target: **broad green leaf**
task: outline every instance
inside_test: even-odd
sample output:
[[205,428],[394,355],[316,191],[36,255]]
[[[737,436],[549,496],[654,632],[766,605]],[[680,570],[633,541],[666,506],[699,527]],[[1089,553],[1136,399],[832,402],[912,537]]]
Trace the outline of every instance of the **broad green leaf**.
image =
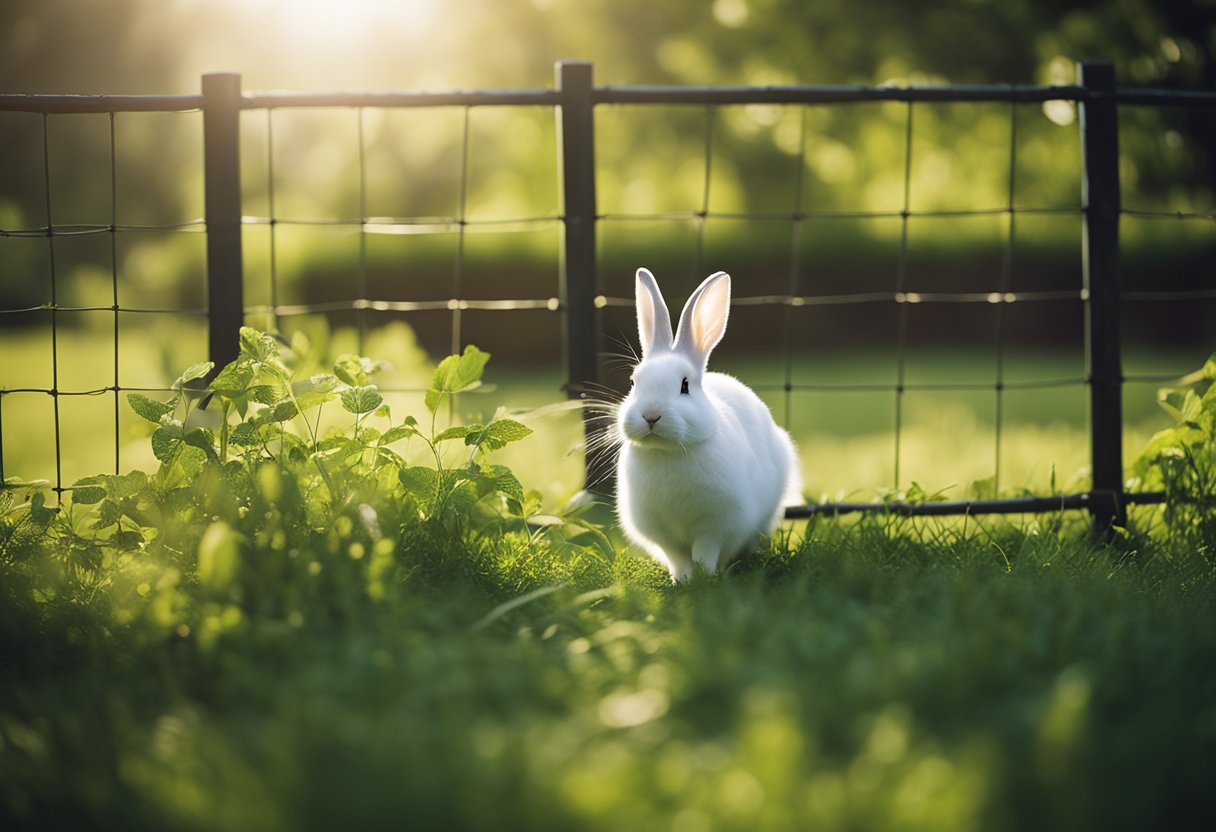
[[212,382],[212,389],[219,395],[231,398],[244,394],[253,378],[254,370],[248,360],[239,359],[224,367]]
[[512,442],[520,440],[532,434],[532,429],[516,421],[508,419],[500,419],[492,422],[475,435],[471,433],[466,439],[466,444],[476,444],[490,450],[497,450]]
[[214,367],[214,363],[210,361],[202,361],[194,364],[187,368],[172,385],[172,389],[178,389],[187,383],[196,379],[205,377]]
[[482,473],[492,481],[497,491],[521,503],[524,499],[524,492],[521,484],[518,479],[508,467],[500,465],[483,466]]
[[387,431],[379,438],[378,443],[381,447],[404,439],[419,435],[419,431],[415,426],[408,424],[404,424],[399,426],[391,428]]
[[430,387],[426,394],[426,405],[431,414],[436,412],[444,394],[451,394],[470,390],[478,386],[483,372],[490,355],[469,344],[461,355],[451,355],[442,360],[434,372]]
[[118,503],[108,499],[101,502],[97,518],[91,526],[95,529],[103,529],[118,523],[122,515],[121,509]]
[[105,499],[106,491],[103,485],[105,476],[91,476],[78,480],[72,487],[72,503],[80,505],[88,505],[98,503]]
[[289,400],[284,400],[269,410],[266,420],[275,423],[279,423],[288,421],[296,416],[298,412],[296,408],[295,403]]
[[293,393],[301,409],[309,410],[333,399],[337,396],[336,389],[339,384],[337,376],[330,374],[318,374],[293,385]]
[[481,425],[475,425],[473,426],[453,426],[446,429],[439,433],[435,438],[435,443],[456,439],[464,439],[469,436],[471,430],[481,430]]
[[272,337],[251,327],[244,326],[240,328],[239,340],[241,353],[257,361],[264,361],[277,353],[277,345]]
[[328,435],[319,442],[317,448],[319,452],[331,451],[335,449],[346,449],[356,442],[349,436],[341,433]]
[[164,497],[165,504],[176,514],[183,514],[193,508],[195,503],[196,493],[194,488],[190,487],[180,487],[168,491]]
[[247,422],[242,422],[235,426],[229,435],[228,443],[239,446],[244,447],[259,445],[262,441],[257,432],[255,426]]
[[380,461],[380,464],[390,464],[398,466],[404,465],[404,460],[400,455],[388,448],[382,446],[377,448],[376,453],[377,457]]
[[509,443],[526,437],[532,433],[531,429],[518,422],[508,419],[499,419],[485,426],[477,425],[470,426],[464,442],[468,445],[475,445],[487,451],[492,451],[500,449]]
[[216,460],[218,456],[215,445],[215,438],[213,434],[209,429],[203,428],[196,428],[184,434],[182,441],[187,445],[195,447],[204,451],[209,459]]
[[447,520],[466,517],[471,511],[480,498],[474,482],[463,480],[455,483],[449,488],[445,489],[442,499],[443,512],[442,517]]
[[401,469],[398,473],[398,479],[407,492],[419,498],[428,499],[435,494],[439,474],[433,469],[422,466],[412,466]]
[[369,385],[369,378],[378,368],[377,364],[369,359],[361,356],[349,354],[342,354],[334,364],[334,374],[343,382],[353,387],[360,387]]
[[1185,392],[1180,413],[1181,420],[1185,422],[1195,422],[1200,414],[1202,407],[1202,403],[1200,398],[1197,394],[1194,389],[1189,389]]
[[113,488],[114,495],[120,498],[134,496],[149,488],[149,479],[145,472],[138,470],[134,470],[126,474],[110,478],[108,482]]
[[364,414],[375,410],[384,400],[374,385],[355,387],[342,392],[341,401],[345,410],[354,414]]
[[153,432],[151,439],[152,448],[155,457],[162,462],[171,462],[177,455],[181,449],[184,432],[180,424],[164,424]]
[[268,384],[258,384],[250,386],[245,392],[248,398],[253,401],[263,404],[272,405],[281,400],[284,396],[284,392],[281,388]]
[[160,402],[142,394],[132,393],[127,395],[127,400],[132,410],[145,420],[155,423],[159,423],[162,416],[172,412],[176,406],[179,397],[175,396],[168,402]]

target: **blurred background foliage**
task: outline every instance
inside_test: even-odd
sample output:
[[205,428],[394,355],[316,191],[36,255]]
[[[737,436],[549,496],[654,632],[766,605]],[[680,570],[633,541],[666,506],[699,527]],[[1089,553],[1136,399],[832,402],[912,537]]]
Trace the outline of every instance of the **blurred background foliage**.
[[[628,0],[9,0],[0,37],[0,91],[20,93],[190,93],[206,71],[239,71],[245,91],[552,87],[558,59],[590,60],[597,85],[1075,83],[1077,60],[1111,60],[1121,85],[1211,90],[1216,84],[1216,3],[1211,0],[1005,0],[952,0],[927,6],[894,0],[683,0],[661,4]],[[891,292],[903,267],[908,291],[1020,292],[1081,287],[1080,151],[1074,105],[1056,100],[1042,105],[916,104],[908,149],[908,106],[895,104],[800,107],[598,107],[596,114],[600,292],[628,299],[636,265],[654,268],[674,304],[710,270],[731,270],[738,295]],[[554,113],[547,108],[251,110],[241,116],[247,305],[337,301],[553,298],[559,294],[560,200]],[[53,345],[60,349],[60,387],[161,386],[203,349],[202,119],[198,113],[42,116],[0,112],[0,229],[36,235],[0,237],[0,309],[25,309],[49,304],[158,308],[175,312],[121,315],[117,350],[110,312],[61,313],[57,345],[45,309],[4,316],[2,386],[51,386]],[[892,305],[799,308],[777,328],[771,307],[740,308],[717,360],[755,383],[782,383],[786,348],[803,381],[894,383],[898,314]],[[908,367],[929,383],[975,370],[987,380],[1000,360],[994,332],[1029,354],[1022,365],[1053,377],[1076,377],[1084,329],[1080,303],[923,305],[909,316],[907,349],[936,357]],[[1126,208],[1206,214],[1216,206],[1216,112],[1123,107],[1120,169]],[[529,379],[557,397],[561,322],[556,312],[437,312],[369,314],[369,325],[405,321],[432,359],[468,341],[494,352],[497,368],[553,372]],[[1212,222],[1128,216],[1122,222],[1125,285],[1136,290],[1191,289],[1208,284],[1216,243]],[[1141,372],[1185,373],[1210,353],[1213,301],[1127,305],[1128,366]],[[5,455],[13,472],[15,424],[45,420],[50,404],[8,397]],[[634,331],[629,306],[608,304],[603,319],[609,349],[620,351]],[[36,236],[47,226],[138,226],[116,234]],[[884,417],[859,421],[889,432],[887,405],[843,408]],[[992,406],[965,402],[962,412],[990,423]],[[906,198],[911,217],[904,266],[900,212]],[[792,211],[842,215],[793,224]],[[353,312],[330,314],[334,329],[355,325]],[[1010,206],[1053,213],[1002,214]],[[966,343],[969,362],[947,351]]]

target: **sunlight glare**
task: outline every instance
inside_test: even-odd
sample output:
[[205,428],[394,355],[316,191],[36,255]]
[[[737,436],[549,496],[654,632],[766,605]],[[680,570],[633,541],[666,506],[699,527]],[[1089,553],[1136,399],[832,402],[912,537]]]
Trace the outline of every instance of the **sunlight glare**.
[[426,33],[436,21],[441,10],[441,0],[218,0],[193,0],[213,7],[220,4],[228,6],[230,13],[244,11],[260,16],[271,18],[278,23],[285,38],[355,46],[361,41],[372,36],[395,32],[405,35],[416,35]]

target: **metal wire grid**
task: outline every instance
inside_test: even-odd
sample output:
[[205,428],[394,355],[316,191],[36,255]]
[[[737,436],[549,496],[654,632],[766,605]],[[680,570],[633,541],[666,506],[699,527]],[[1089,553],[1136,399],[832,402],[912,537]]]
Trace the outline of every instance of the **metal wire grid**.
[[[915,101],[906,101],[905,106],[901,208],[897,211],[810,211],[804,203],[804,190],[808,109],[817,105],[799,105],[801,130],[792,210],[787,213],[761,212],[712,212],[710,208],[715,114],[723,104],[711,103],[704,106],[704,180],[700,207],[693,212],[650,214],[603,214],[600,222],[688,219],[695,224],[695,270],[698,275],[705,271],[703,264],[707,221],[711,219],[790,221],[792,228],[791,256],[787,295],[738,295],[731,299],[734,306],[777,306],[783,309],[784,380],[782,384],[753,384],[754,390],[780,394],[785,425],[791,421],[793,394],[798,391],[837,393],[888,392],[893,394],[894,432],[893,488],[898,489],[902,481],[901,460],[905,392],[913,391],[994,391],[995,401],[994,483],[1000,489],[1004,392],[1008,389],[1032,390],[1066,386],[1085,387],[1088,378],[1079,376],[1012,382],[1005,379],[1006,330],[1003,315],[1008,304],[1066,300],[1082,302],[1087,298],[1084,289],[1013,293],[1012,282],[1015,222],[1018,215],[1078,215],[1081,208],[1015,208],[1018,102],[1009,102],[1010,136],[1007,205],[993,209],[912,211],[911,204],[913,156],[913,125]],[[794,310],[801,307],[893,304],[898,308],[895,384],[829,384],[798,381],[794,378],[793,356]],[[993,292],[911,292],[908,282],[909,220],[918,217],[964,217],[1001,214],[1009,217],[997,290]],[[836,294],[819,294],[804,290],[804,269],[802,261],[802,228],[809,221],[898,218],[901,223],[898,262],[892,290]],[[907,377],[909,308],[920,303],[978,304],[996,305],[996,358],[993,383],[941,382],[908,382]],[[633,298],[609,297],[600,300],[603,306],[629,307]]]
[[[0,484],[6,479],[4,456],[3,405],[6,397],[16,395],[47,395],[52,401],[52,429],[55,451],[55,493],[69,490],[63,483],[62,421],[60,399],[64,397],[92,397],[112,394],[114,427],[113,464],[115,474],[121,471],[122,455],[120,429],[121,393],[169,393],[171,388],[124,385],[121,379],[119,342],[121,314],[180,314],[204,317],[209,313],[205,308],[122,306],[119,301],[118,235],[157,232],[201,233],[206,229],[203,218],[160,225],[118,224],[117,145],[117,115],[121,112],[140,112],[149,110],[146,100],[116,97],[109,100],[114,109],[100,110],[90,106],[100,102],[89,96],[80,101],[81,109],[61,109],[49,103],[41,108],[42,171],[45,226],[26,229],[0,229],[0,238],[43,238],[47,241],[49,302],[37,306],[0,310],[0,322],[20,316],[45,312],[49,314],[51,341],[51,387],[0,387]],[[52,115],[74,114],[103,112],[108,116],[109,160],[109,222],[102,224],[59,224],[55,223],[50,146],[50,120]],[[90,312],[110,312],[112,316],[113,350],[112,371],[109,385],[86,389],[62,389],[60,384],[59,335],[62,316]],[[107,306],[64,305],[59,303],[59,271],[57,267],[56,240],[60,238],[107,234],[109,241],[109,271],[111,304]],[[183,106],[194,102],[193,96],[177,99]],[[192,107],[178,112],[191,112]],[[163,111],[171,108],[153,107]]]
[[[358,217],[330,219],[286,219],[276,215],[275,154],[275,114],[285,106],[324,106],[316,97],[292,98],[250,96],[242,104],[245,111],[264,107],[266,131],[266,178],[267,216],[243,216],[243,224],[254,226],[265,225],[269,230],[269,305],[245,305],[245,314],[266,316],[277,329],[281,319],[321,313],[354,312],[359,352],[364,352],[368,313],[403,314],[428,311],[449,311],[449,351],[459,353],[464,345],[462,313],[470,310],[501,312],[532,310],[560,311],[561,305],[557,296],[538,298],[469,299],[465,297],[466,234],[481,229],[523,230],[550,227],[557,231],[564,218],[559,214],[475,220],[469,216],[469,157],[471,112],[478,104],[464,103],[461,107],[457,213],[449,217],[371,217],[368,212],[367,151],[365,136],[365,104],[353,104],[357,137]],[[277,229],[284,225],[333,228],[357,228],[359,240],[355,298],[334,301],[293,304],[280,304]],[[456,248],[449,286],[449,298],[436,300],[388,300],[369,297],[367,235],[377,233],[424,235],[455,234]],[[419,108],[456,105],[428,97],[392,103],[396,106]],[[425,392],[422,387],[382,386],[384,392],[403,393]]]
[[[267,130],[267,216],[242,216],[242,225],[269,227],[269,305],[245,305],[244,314],[269,316],[277,329],[280,319],[320,313],[355,312],[360,353],[364,350],[368,313],[405,313],[442,310],[450,311],[450,350],[458,353],[463,346],[462,313],[469,310],[503,312],[537,309],[557,313],[561,306],[558,297],[478,300],[463,298],[466,235],[470,229],[559,227],[564,218],[559,214],[502,219],[472,219],[468,216],[470,112],[474,107],[487,105],[522,106],[552,99],[549,93],[526,94],[522,101],[488,92],[482,101],[470,102],[468,94],[451,101],[443,93],[384,97],[375,106],[462,106],[458,214],[452,217],[369,217],[367,210],[367,176],[364,105],[352,106],[357,120],[358,151],[359,217],[334,219],[285,219],[275,215],[274,114],[283,107],[305,106],[349,107],[352,100],[377,99],[376,95],[345,96],[249,96],[241,101],[242,109],[255,110],[264,107]],[[116,115],[120,112],[175,109],[155,104],[163,97],[20,96],[41,112],[46,226],[29,229],[0,229],[0,238],[46,238],[49,252],[49,302],[38,306],[0,310],[0,318],[42,312],[50,313],[52,386],[0,388],[0,483],[7,477],[4,460],[4,398],[13,395],[47,395],[52,399],[55,467],[53,491],[59,495],[72,488],[64,484],[60,397],[113,395],[115,424],[113,455],[115,473],[121,473],[122,459],[119,420],[122,393],[168,393],[171,388],[123,385],[120,379],[119,314],[174,313],[208,317],[208,308],[133,307],[120,305],[116,234],[160,231],[203,232],[208,224],[203,218],[163,225],[123,225],[118,223]],[[109,119],[110,211],[109,223],[92,225],[64,225],[54,223],[49,144],[49,118],[80,113],[106,113]],[[355,299],[299,304],[280,304],[276,229],[284,224],[311,227],[355,227],[359,229],[359,259]],[[367,234],[386,231],[416,234],[456,234],[457,244],[448,299],[429,301],[393,301],[368,298]],[[113,371],[111,384],[83,390],[62,390],[59,380],[59,333],[62,314],[105,311],[113,314]],[[67,306],[59,303],[59,275],[55,258],[57,237],[109,234],[111,299],[110,306]],[[198,112],[201,99],[196,96],[173,97],[181,112]],[[382,386],[389,393],[421,393],[424,387]],[[104,110],[107,101],[115,108]]]
[[[701,97],[705,108],[705,176],[700,209],[686,214],[636,215],[595,214],[595,222],[690,218],[696,225],[696,256],[700,270],[708,218],[787,219],[793,227],[788,295],[738,297],[738,304],[783,306],[784,384],[756,386],[762,391],[782,393],[787,422],[792,409],[792,394],[799,390],[893,392],[895,416],[895,483],[898,487],[904,394],[911,390],[992,390],[997,412],[995,470],[999,482],[1004,390],[1086,385],[1088,378],[1060,378],[1010,383],[1005,377],[1005,306],[1010,303],[1055,300],[1088,300],[1085,291],[1011,293],[1016,217],[1036,213],[1075,213],[1077,209],[1029,209],[1015,206],[1017,102],[1046,100],[1042,88],[1024,92],[1012,87],[996,99],[1010,102],[1010,160],[1008,204],[996,210],[914,211],[910,209],[914,105],[919,101],[992,101],[992,88],[923,90],[906,97],[883,90],[815,90],[803,107],[799,161],[801,173],[807,142],[805,113],[808,107],[862,100],[905,100],[903,208],[897,212],[837,212],[806,210],[800,173],[793,208],[788,214],[710,212],[709,200],[713,163],[713,119],[718,106],[756,101],[789,104],[789,89],[745,89],[677,90],[680,103]],[[475,222],[467,217],[469,116],[470,108],[486,104],[561,105],[554,92],[509,92],[472,94],[421,94],[246,97],[242,109],[265,108],[268,134],[268,217],[243,218],[242,223],[270,225],[270,306],[248,308],[245,312],[279,318],[320,312],[355,311],[361,346],[368,312],[406,312],[447,308],[451,313],[451,343],[454,350],[461,345],[461,312],[470,308],[503,311],[544,308],[556,312],[565,307],[559,298],[481,301],[462,300],[465,233],[471,225],[562,223],[570,218],[561,215]],[[12,394],[45,394],[53,398],[56,457],[56,492],[66,490],[62,483],[59,396],[115,395],[115,471],[122,465],[117,425],[120,391],[162,392],[164,388],[123,387],[119,376],[118,337],[120,312],[208,314],[208,310],[121,307],[118,302],[118,273],[115,234],[142,231],[199,231],[204,220],[161,226],[122,226],[117,223],[115,115],[126,107],[136,110],[197,110],[199,96],[158,97],[156,103],[126,98],[42,97],[43,138],[47,225],[38,229],[0,231],[0,237],[45,236],[50,254],[50,304],[24,309],[0,310],[5,315],[49,310],[52,330],[52,387],[0,389],[0,451],[3,446],[3,399]],[[362,116],[365,106],[452,106],[463,106],[459,215],[447,219],[401,218],[384,219],[367,217],[366,156]],[[327,221],[285,220],[274,215],[273,114],[281,106],[353,106],[358,118],[359,218]],[[899,311],[896,385],[833,385],[798,382],[794,379],[791,346],[794,310],[805,305],[893,303]],[[922,293],[907,291],[908,222],[912,216],[969,216],[1002,213],[1009,218],[998,291],[986,293]],[[894,291],[835,295],[806,294],[802,290],[801,227],[818,220],[898,216],[901,226],[899,263]],[[907,323],[910,305],[918,303],[997,304],[997,357],[994,382],[914,384],[906,381]],[[111,215],[109,224],[90,226],[55,226],[51,202],[47,119],[56,112],[108,112],[110,120]],[[276,227],[289,223],[309,225],[354,225],[360,229],[358,298],[330,303],[282,305],[278,298]],[[366,235],[380,226],[425,233],[457,233],[458,241],[449,301],[381,301],[367,298]],[[114,316],[114,368],[112,384],[90,390],[66,391],[59,388],[57,344],[60,313],[109,310]],[[110,234],[112,306],[60,307],[54,254],[57,235]],[[1212,96],[1134,91],[1118,95],[1131,104],[1213,107]],[[631,103],[636,94],[648,103],[663,103],[663,89],[594,90],[595,104]],[[1122,299],[1131,302],[1212,299],[1216,288],[1181,292],[1125,292]],[[1126,215],[1199,222],[1215,221],[1213,214],[1124,210]],[[595,307],[632,305],[632,299],[597,296]],[[1123,381],[1149,383],[1167,380],[1172,376],[1124,376]],[[1080,101],[1084,92],[1076,88],[1058,88],[1059,97]],[[0,452],[0,476],[5,475]]]
[[[1016,219],[1029,215],[1081,215],[1087,210],[1079,198],[1077,207],[1023,207],[1016,205],[1018,106],[1029,101],[1051,100],[1043,91],[1011,87],[998,96],[993,88],[920,90],[905,99],[902,206],[899,211],[817,211],[804,205],[808,108],[820,106],[840,106],[863,100],[900,100],[879,90],[831,90],[812,103],[795,103],[806,90],[773,88],[762,91],[654,88],[638,92],[605,90],[600,100],[615,103],[698,106],[704,108],[704,175],[700,207],[694,211],[650,214],[613,213],[597,215],[598,222],[688,220],[695,224],[695,272],[705,274],[703,259],[708,219],[787,220],[793,225],[788,289],[785,295],[735,296],[733,306],[783,306],[784,381],[780,385],[752,384],[756,391],[781,394],[784,423],[790,424],[794,392],[893,392],[894,428],[893,492],[900,492],[905,393],[912,391],[991,391],[995,397],[993,491],[1000,493],[1006,392],[1068,387],[1085,388],[1094,381],[1089,374],[1014,382],[1006,379],[1007,337],[1006,310],[1010,304],[1090,300],[1088,289],[1013,292]],[[914,112],[918,103],[955,103],[963,101],[1009,102],[1009,163],[1006,204],[998,209],[911,210]],[[710,209],[715,117],[719,108],[761,101],[801,108],[800,135],[793,207],[790,212],[714,212]],[[898,308],[895,384],[821,384],[795,381],[793,370],[793,309],[806,306],[892,304]],[[909,220],[917,217],[963,217],[1004,214],[1008,222],[996,292],[914,292],[908,283]],[[803,291],[802,226],[808,222],[842,219],[896,218],[901,222],[898,264],[892,291],[824,295]],[[919,383],[907,381],[909,308],[919,303],[992,304],[996,306],[994,380],[990,383],[947,382]],[[1090,507],[1086,494],[1057,498],[1023,498],[984,502],[986,512],[1018,512]],[[1130,104],[1216,108],[1216,96],[1134,91],[1117,95]],[[1119,294],[1122,303],[1216,300],[1216,287],[1182,291],[1132,291]],[[1216,224],[1216,213],[1156,211],[1120,208],[1120,215]],[[963,513],[977,502],[949,502],[928,508],[897,503],[887,506],[900,513]],[[1178,379],[1177,373],[1123,373],[1119,383],[1154,384]],[[633,298],[599,296],[597,306],[632,307]],[[873,508],[871,504],[835,503],[824,508],[836,513]],[[1088,94],[1083,88],[1058,88],[1059,97],[1080,102]],[[1123,495],[1131,501],[1155,502],[1158,495]]]

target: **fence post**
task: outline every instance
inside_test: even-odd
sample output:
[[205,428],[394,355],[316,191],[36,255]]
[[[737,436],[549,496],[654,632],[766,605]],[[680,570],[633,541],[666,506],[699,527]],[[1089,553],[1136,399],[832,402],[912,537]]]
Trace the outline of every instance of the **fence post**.
[[241,95],[241,75],[233,73],[215,73],[202,76],[204,136],[205,192],[205,215],[207,239],[207,302],[209,329],[209,358],[217,365],[212,375],[237,357],[239,350],[239,330],[243,323],[243,284],[239,126]]
[[1090,390],[1092,492],[1090,496],[1090,510],[1097,531],[1104,534],[1113,525],[1126,526],[1126,508],[1123,496],[1122,430],[1119,259],[1120,184],[1118,166],[1118,129],[1114,69],[1109,62],[1084,63],[1079,66],[1080,83],[1086,93],[1079,103],[1083,158],[1082,196],[1085,222],[1083,236],[1083,278],[1085,293],[1087,373]]
[[[600,326],[595,301],[597,287],[595,166],[592,88],[592,64],[583,62],[559,62],[556,66],[556,84],[561,96],[557,124],[560,143],[564,230],[564,251],[561,269],[560,297],[563,312],[562,327],[567,394],[574,399],[593,390],[600,380],[599,354]],[[599,469],[604,460],[596,460],[588,453],[586,479],[588,485],[603,480]],[[584,428],[589,445],[595,431],[593,419],[585,413]]]

